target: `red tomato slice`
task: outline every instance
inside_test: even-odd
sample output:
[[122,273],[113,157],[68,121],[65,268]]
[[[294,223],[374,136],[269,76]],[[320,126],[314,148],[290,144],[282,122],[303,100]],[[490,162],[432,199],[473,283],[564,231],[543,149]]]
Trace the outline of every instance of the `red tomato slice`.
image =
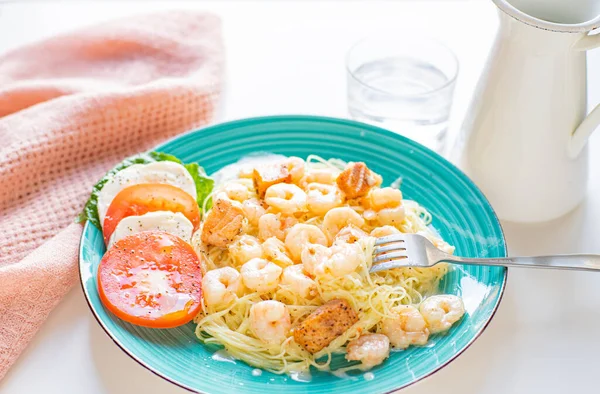
[[98,269],[98,286],[100,299],[106,308],[123,320],[137,325],[155,328],[171,328],[190,322],[201,309],[201,275],[200,260],[190,245],[178,237],[162,231],[148,231],[129,236],[118,241],[103,256]]
[[106,214],[103,225],[103,231],[105,244],[107,244],[118,223],[124,218],[130,216],[138,216],[149,212],[160,211],[164,211],[179,212],[188,218],[194,227],[194,231],[198,229],[200,221],[200,212],[196,200],[191,196],[180,188],[166,184],[141,184],[128,187],[119,192],[110,205]]

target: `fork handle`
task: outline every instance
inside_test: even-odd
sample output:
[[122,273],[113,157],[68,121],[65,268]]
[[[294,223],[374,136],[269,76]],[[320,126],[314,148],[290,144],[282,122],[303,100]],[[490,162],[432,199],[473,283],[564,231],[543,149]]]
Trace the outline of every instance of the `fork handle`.
[[568,255],[543,256],[519,257],[493,258],[465,258],[449,255],[441,260],[440,262],[458,263],[462,264],[513,267],[537,268],[544,269],[584,270],[585,271],[600,271],[600,255],[588,254],[572,254]]

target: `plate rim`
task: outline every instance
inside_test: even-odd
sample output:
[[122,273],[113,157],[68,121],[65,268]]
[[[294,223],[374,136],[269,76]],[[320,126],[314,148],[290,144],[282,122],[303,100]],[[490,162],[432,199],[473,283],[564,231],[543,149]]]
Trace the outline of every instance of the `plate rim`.
[[[358,126],[378,132],[393,133],[389,130],[350,119],[312,115],[291,115],[272,115],[242,118],[234,120],[215,123],[188,131],[173,137],[161,143],[148,151],[154,151],[172,142],[190,134],[199,132],[203,130],[228,126],[234,126],[250,122],[281,121],[291,121],[296,120],[326,122],[347,125]],[[191,387],[168,376],[158,371],[143,361],[116,338],[100,318],[90,300],[90,296],[83,279],[83,245],[84,237],[91,223],[86,221],[79,241],[78,254],[78,272],[79,280],[87,305],[95,319],[108,337],[127,355],[143,367],[155,375],[185,390],[199,394],[211,394]],[[385,394],[393,394],[426,379],[447,366],[464,353],[485,331],[495,316],[504,297],[508,276],[508,268],[503,267],[503,276],[499,296],[488,319],[463,348],[454,354],[447,360],[419,378],[384,393]],[[503,253],[505,257],[509,254],[502,224],[489,200],[482,190],[457,166],[442,156],[428,148],[400,134],[395,134],[409,144],[415,144],[439,157],[449,166],[458,173],[462,174],[465,180],[480,193],[488,207],[499,229],[503,242]]]

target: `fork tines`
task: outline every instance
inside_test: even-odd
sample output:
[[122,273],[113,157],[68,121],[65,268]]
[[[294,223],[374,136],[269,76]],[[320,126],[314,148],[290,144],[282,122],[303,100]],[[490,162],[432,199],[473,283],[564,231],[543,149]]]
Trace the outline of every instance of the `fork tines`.
[[374,257],[373,260],[373,264],[395,260],[400,260],[408,258],[406,250],[406,242],[403,234],[395,234],[378,238],[375,243],[375,247],[373,253]]

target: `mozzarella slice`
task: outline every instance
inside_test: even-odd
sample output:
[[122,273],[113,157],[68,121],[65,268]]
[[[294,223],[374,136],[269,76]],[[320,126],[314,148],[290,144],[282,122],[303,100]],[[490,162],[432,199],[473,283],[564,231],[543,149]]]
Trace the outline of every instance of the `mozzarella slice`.
[[98,211],[100,222],[103,226],[106,213],[113,200],[120,191],[127,187],[139,184],[150,183],[168,184],[180,188],[189,194],[195,199],[197,198],[195,181],[183,165],[169,161],[162,161],[148,164],[136,164],[126,168],[116,173],[103,187],[98,195]]
[[168,211],[156,211],[150,212],[140,216],[130,216],[123,219],[119,222],[115,230],[111,236],[107,248],[109,248],[117,241],[128,236],[141,232],[154,230],[167,232],[181,238],[190,244],[193,231],[193,224],[181,213],[176,213]]

